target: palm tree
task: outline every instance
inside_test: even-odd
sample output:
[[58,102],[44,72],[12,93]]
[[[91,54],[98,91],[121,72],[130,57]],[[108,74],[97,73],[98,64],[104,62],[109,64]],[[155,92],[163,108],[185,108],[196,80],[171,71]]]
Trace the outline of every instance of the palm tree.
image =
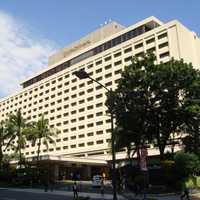
[[49,126],[48,119],[45,119],[43,114],[40,119],[37,122],[33,122],[31,131],[30,131],[28,136],[28,140],[31,140],[33,145],[37,144],[38,145],[37,154],[37,162],[39,162],[40,158],[40,151],[42,143],[46,146],[47,150],[48,149],[48,145],[51,141],[51,143],[55,143],[53,136],[56,136],[56,132],[49,128]]
[[6,124],[7,137],[9,138],[6,148],[9,146],[11,146],[14,141],[17,140],[16,146],[15,146],[17,154],[18,152],[19,154],[19,159],[20,169],[23,159],[22,154],[22,150],[25,146],[26,142],[26,135],[28,131],[29,127],[28,128],[28,124],[26,121],[23,117],[20,109],[15,113],[17,114],[10,114]]
[[6,138],[7,134],[6,136],[5,122],[4,121],[0,121],[0,168],[1,170],[3,159],[3,147],[5,143]]

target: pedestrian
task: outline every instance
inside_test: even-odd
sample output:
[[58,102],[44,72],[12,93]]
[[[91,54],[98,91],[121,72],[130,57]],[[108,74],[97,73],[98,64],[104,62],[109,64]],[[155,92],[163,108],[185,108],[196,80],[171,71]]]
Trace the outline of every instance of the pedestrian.
[[187,186],[185,181],[183,181],[182,186],[182,193],[180,199],[183,200],[185,198],[188,200],[190,200],[189,195],[189,190]]
[[100,190],[103,200],[104,198],[104,181],[102,177],[101,182]]
[[73,196],[74,200],[77,200],[78,198],[78,190],[76,180],[73,185]]

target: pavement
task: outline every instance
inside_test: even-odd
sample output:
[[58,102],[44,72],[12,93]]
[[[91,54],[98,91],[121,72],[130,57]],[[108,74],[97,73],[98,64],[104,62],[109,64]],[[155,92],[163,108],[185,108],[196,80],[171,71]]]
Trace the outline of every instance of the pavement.
[[[52,191],[45,192],[44,189],[32,188],[0,188],[0,195],[3,191],[9,193],[23,194],[21,193],[28,194],[33,197],[32,198],[26,198],[30,200],[33,199],[39,200],[41,196],[46,196],[48,200],[55,199],[57,198],[60,199],[67,197],[66,199],[73,199],[73,194],[71,186],[71,185],[70,181],[69,183],[65,183],[63,186],[61,183],[60,187]],[[105,183],[105,193],[103,196],[100,192],[100,188],[96,188],[96,189],[91,187],[91,182],[83,182],[81,183],[82,187],[80,191],[79,189],[79,197],[90,197],[90,199],[98,199],[109,200],[113,199],[112,190],[110,182]],[[150,198],[153,200],[180,200],[180,195],[171,193],[169,194],[147,194],[147,199]],[[144,196],[142,195],[135,196],[135,194],[134,194],[129,191],[125,191],[125,192],[118,194],[118,200],[143,200]],[[191,200],[200,200],[200,193],[197,192],[199,191],[195,191],[195,193],[191,194]],[[37,196],[39,197],[35,198],[34,199],[33,195]],[[0,198],[0,200],[4,200],[6,198]],[[42,200],[44,199],[46,198],[42,198]]]
[[[57,190],[45,192],[43,189],[28,189],[10,188],[0,188],[0,192],[2,190],[7,190],[7,192],[14,192],[18,193],[18,192],[26,194],[29,193],[43,195],[47,195],[49,196],[48,199],[50,200],[52,198],[49,198],[51,196],[63,196],[67,198],[65,199],[73,199],[73,192],[71,191],[65,191]],[[79,196],[82,197],[90,197],[90,199],[99,199],[110,200],[113,198],[112,194],[106,194],[102,195],[98,193],[79,192]],[[170,194],[162,194],[155,195],[147,194],[147,198],[149,198],[157,200],[180,200],[180,195]],[[128,193],[124,194],[118,194],[118,200],[141,200],[143,199],[143,195],[137,196],[135,198],[135,195],[131,193]],[[195,193],[197,194],[192,194],[191,199],[192,200],[200,200],[200,193]],[[3,200],[3,198],[1,199],[0,197],[0,200]]]

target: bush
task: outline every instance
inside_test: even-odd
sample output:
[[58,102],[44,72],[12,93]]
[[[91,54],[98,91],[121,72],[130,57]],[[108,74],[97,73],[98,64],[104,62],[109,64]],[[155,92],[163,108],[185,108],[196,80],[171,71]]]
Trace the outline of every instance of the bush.
[[200,163],[198,158],[195,154],[191,153],[180,152],[175,155],[175,166],[176,174],[179,179],[182,179],[189,178],[190,176],[194,176],[199,172],[200,168]]

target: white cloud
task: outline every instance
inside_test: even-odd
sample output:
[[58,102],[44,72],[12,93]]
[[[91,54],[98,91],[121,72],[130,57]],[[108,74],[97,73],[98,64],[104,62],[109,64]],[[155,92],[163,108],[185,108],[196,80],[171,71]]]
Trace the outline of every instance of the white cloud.
[[11,16],[1,11],[0,12],[0,96],[5,96],[20,89],[20,82],[32,75],[47,67],[48,57],[50,55],[54,52],[56,47],[54,43],[43,38],[39,38],[29,32],[28,28],[22,24],[22,22],[16,20]]

